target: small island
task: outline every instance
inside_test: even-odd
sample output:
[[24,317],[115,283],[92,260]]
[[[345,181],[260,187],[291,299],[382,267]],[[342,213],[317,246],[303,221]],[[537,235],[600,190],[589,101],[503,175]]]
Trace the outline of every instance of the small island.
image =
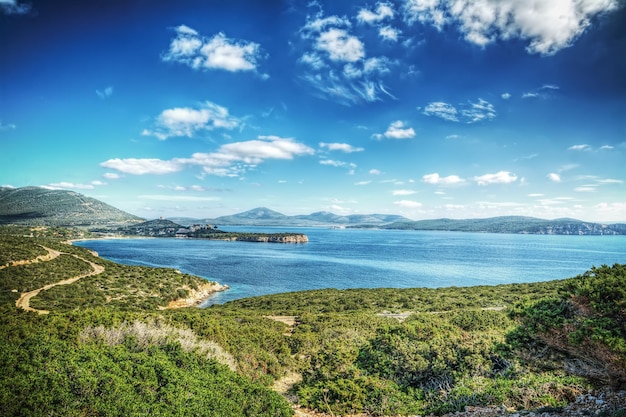
[[231,232],[218,229],[218,225],[204,224],[195,224],[185,227],[170,220],[162,219],[152,220],[137,224],[117,228],[113,230],[109,229],[103,229],[95,231],[97,233],[103,233],[127,236],[150,237],[168,237],[232,241],[238,241],[272,243],[308,243],[308,238],[307,234],[286,232],[276,233],[238,232]]

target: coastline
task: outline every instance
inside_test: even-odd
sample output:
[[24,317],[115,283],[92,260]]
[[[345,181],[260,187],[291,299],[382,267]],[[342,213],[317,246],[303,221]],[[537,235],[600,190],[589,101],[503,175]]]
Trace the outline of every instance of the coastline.
[[[175,309],[196,306],[200,305],[215,293],[224,291],[230,288],[228,285],[222,284],[215,281],[208,281],[202,284],[195,290],[185,285],[181,287],[190,293],[186,298],[182,298],[170,301],[166,306],[158,306],[159,310]],[[128,236],[117,235],[113,236],[99,236],[97,237],[72,239],[62,242],[66,244],[72,245],[76,242],[82,241],[99,240],[113,240],[136,239],[158,239],[157,237],[143,236]],[[98,253],[92,250],[88,249],[94,256],[99,257]]]
[[218,282],[208,282],[203,284],[196,290],[192,289],[187,286],[182,287],[190,293],[186,298],[182,298],[170,301],[167,306],[160,306],[158,310],[176,309],[181,308],[198,306],[216,292],[220,292],[229,289],[228,285],[219,284]]

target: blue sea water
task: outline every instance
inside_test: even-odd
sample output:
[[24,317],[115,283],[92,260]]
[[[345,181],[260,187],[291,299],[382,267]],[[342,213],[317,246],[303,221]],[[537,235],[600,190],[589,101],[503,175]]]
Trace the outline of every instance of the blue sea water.
[[544,281],[572,277],[603,264],[626,263],[626,236],[560,236],[382,230],[303,228],[278,228],[228,227],[227,231],[249,231],[306,233],[310,239],[308,244],[282,244],[180,239],[121,239],[82,241],[75,244],[97,251],[100,256],[124,264],[170,267],[230,286],[229,290],[216,294],[206,301],[203,306],[222,303],[237,299],[275,293],[327,288],[435,287],[487,285]]

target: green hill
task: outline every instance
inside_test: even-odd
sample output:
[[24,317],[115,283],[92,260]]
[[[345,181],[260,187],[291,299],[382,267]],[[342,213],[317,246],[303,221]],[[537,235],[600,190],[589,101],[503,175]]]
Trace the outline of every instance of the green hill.
[[490,218],[457,220],[448,218],[407,222],[396,222],[379,227],[387,229],[438,231],[449,231],[495,233],[540,234],[571,235],[621,235],[626,234],[626,224],[601,224],[572,219],[558,219],[550,220],[521,216],[503,216]]
[[44,225],[49,226],[107,226],[120,225],[139,222],[143,219],[118,209],[96,199],[72,191],[62,190],[54,190],[38,187],[11,188],[1,187],[0,192],[0,224]]

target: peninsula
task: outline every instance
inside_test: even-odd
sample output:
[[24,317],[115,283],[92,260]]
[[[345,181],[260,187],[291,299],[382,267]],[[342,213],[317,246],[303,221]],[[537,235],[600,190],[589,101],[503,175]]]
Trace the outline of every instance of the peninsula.
[[185,227],[170,220],[164,219],[156,219],[137,224],[119,227],[115,229],[107,229],[95,230],[96,232],[105,233],[112,233],[124,236],[155,237],[167,237],[201,239],[235,241],[258,242],[269,243],[308,243],[308,237],[306,234],[285,232],[278,233],[231,232],[218,229],[218,225],[206,224],[193,224]]

